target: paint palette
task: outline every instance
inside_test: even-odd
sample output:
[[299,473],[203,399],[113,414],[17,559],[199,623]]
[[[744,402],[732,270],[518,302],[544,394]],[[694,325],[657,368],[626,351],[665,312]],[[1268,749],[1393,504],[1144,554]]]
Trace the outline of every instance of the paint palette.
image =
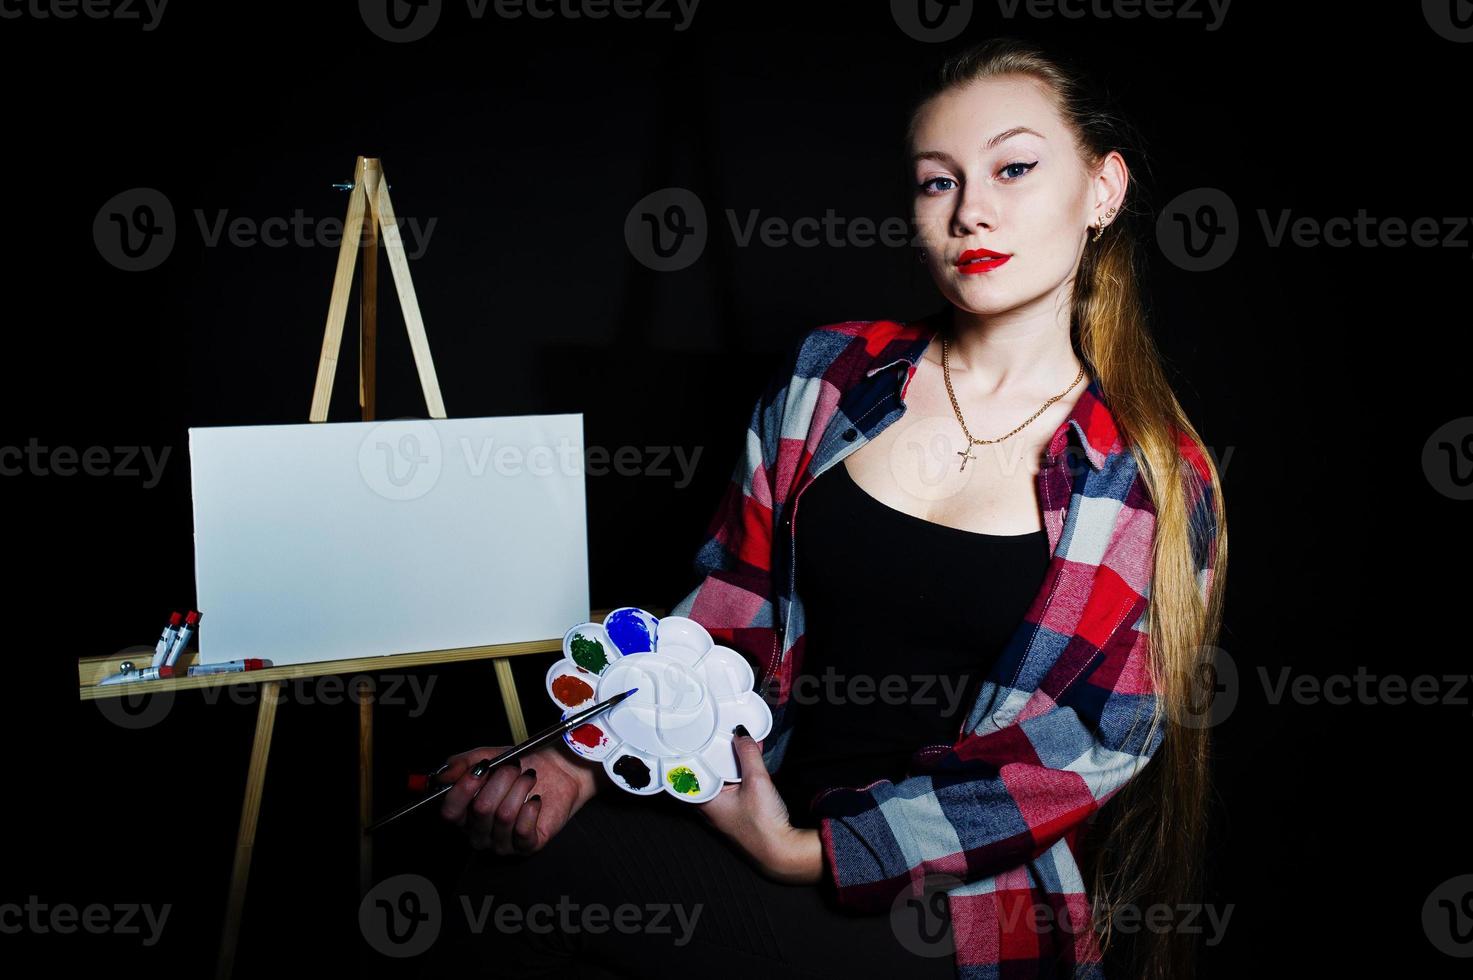
[[616,785],[640,796],[664,791],[686,802],[700,803],[714,798],[725,781],[741,781],[730,732],[740,723],[755,740],[765,738],[773,724],[769,707],[753,689],[754,673],[743,655],[715,643],[708,631],[692,619],[672,615],[661,619],[634,606],[611,610],[602,623],[583,623],[568,630],[563,639],[564,657],[553,664],[546,675],[547,693],[563,710],[563,717],[636,687],[638,692],[563,736],[574,753],[602,764]]

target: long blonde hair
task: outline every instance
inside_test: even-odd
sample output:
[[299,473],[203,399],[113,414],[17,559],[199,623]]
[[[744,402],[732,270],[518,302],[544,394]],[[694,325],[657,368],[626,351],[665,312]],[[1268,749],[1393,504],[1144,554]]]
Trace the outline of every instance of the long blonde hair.
[[[1103,949],[1113,948],[1118,910],[1129,904],[1141,915],[1148,904],[1163,903],[1174,909],[1199,900],[1207,826],[1210,738],[1199,697],[1221,626],[1227,555],[1227,531],[1219,473],[1169,385],[1148,327],[1139,294],[1137,224],[1148,217],[1136,171],[1146,163],[1135,129],[1071,66],[1026,41],[995,37],[951,56],[911,111],[909,138],[922,105],[938,94],[988,77],[1028,76],[1045,84],[1087,164],[1097,166],[1112,149],[1126,158],[1132,177],[1119,217],[1106,228],[1100,240],[1087,242],[1076,277],[1071,312],[1071,339],[1077,354],[1098,382],[1124,440],[1140,466],[1157,513],[1148,617],[1150,667],[1160,699],[1150,721],[1150,739],[1164,725],[1166,734],[1149,764],[1108,801],[1082,855]],[[1195,950],[1191,935],[1174,930],[1146,930],[1132,950],[1130,976],[1172,980],[1195,975]],[[1218,527],[1206,602],[1196,575],[1188,494],[1201,489],[1199,468],[1210,478],[1210,502]]]

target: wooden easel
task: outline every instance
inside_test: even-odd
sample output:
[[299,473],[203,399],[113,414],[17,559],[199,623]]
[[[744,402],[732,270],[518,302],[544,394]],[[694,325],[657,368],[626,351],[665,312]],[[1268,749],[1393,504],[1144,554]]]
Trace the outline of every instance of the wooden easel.
[[[528,735],[513,677],[510,658],[562,651],[561,636],[507,643],[315,663],[292,664],[243,673],[186,676],[198,650],[185,650],[178,655],[175,678],[132,684],[99,685],[100,680],[118,671],[121,660],[148,663],[154,648],[150,645],[126,648],[113,655],[78,658],[79,694],[82,700],[114,699],[146,692],[159,694],[241,685],[257,685],[260,698],[237,839],[226,915],[216,965],[216,977],[228,980],[233,970],[276,713],[283,683],[327,675],[368,674],[384,669],[401,670],[491,659],[513,740],[521,743]],[[376,324],[377,244],[384,242],[431,418],[446,417],[402,243],[379,159],[359,157],[356,165],[309,419],[314,423],[326,420],[355,263],[361,251],[359,400],[364,421],[374,418]],[[372,821],[373,700],[371,679],[363,679],[359,687],[360,831]],[[360,895],[372,887],[370,838],[360,832]],[[600,622],[610,609],[593,609],[588,618]],[[644,608],[659,616],[666,610],[646,604]]]
[[[311,422],[326,422],[338,360],[355,263],[361,251],[362,265],[359,293],[359,402],[363,421],[375,419],[378,261],[378,244],[383,240],[430,418],[445,419],[446,414],[388,186],[379,158],[357,157],[309,416]],[[281,680],[269,680],[261,684],[261,698],[234,861],[228,909],[217,964],[217,977],[228,978],[233,968]],[[370,677],[359,681],[359,830],[372,823],[373,693]],[[525,740],[527,733],[508,657],[492,661],[515,742]],[[372,837],[359,833],[359,895],[372,887]],[[404,661],[395,657],[397,667],[402,669]]]

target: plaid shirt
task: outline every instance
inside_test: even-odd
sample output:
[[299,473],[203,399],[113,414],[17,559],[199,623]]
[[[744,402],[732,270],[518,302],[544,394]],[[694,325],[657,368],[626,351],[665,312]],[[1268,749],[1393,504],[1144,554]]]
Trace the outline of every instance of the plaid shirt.
[[[917,747],[905,779],[825,790],[814,798],[828,880],[841,906],[858,912],[885,913],[898,900],[946,891],[958,974],[964,979],[1036,976],[1102,977],[1101,955],[1075,849],[1094,814],[1158,748],[1164,732],[1145,740],[1146,722],[1157,696],[1147,669],[1147,612],[1155,510],[1134,457],[1123,444],[1097,382],[1093,380],[1049,441],[1036,482],[1052,558],[1042,588],[984,681],[954,744]],[[794,522],[803,488],[905,414],[904,395],[937,321],[853,321],[817,327],[799,339],[753,409],[744,449],[694,563],[702,581],[670,611],[701,622],[717,641],[750,658],[774,720],[762,750],[769,772],[778,772],[793,730],[792,683],[800,670],[805,642],[804,607],[795,585]],[[1189,495],[1197,579],[1205,598],[1217,539],[1208,469],[1188,439],[1178,445],[1201,480]],[[908,910],[891,919],[897,930],[915,914]]]

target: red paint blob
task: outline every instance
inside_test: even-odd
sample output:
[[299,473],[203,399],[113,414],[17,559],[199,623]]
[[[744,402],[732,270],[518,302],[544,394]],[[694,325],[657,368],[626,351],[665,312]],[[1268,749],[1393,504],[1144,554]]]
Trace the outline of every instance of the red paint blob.
[[604,742],[604,733],[597,727],[590,723],[585,723],[570,731],[569,735],[573,740],[586,747],[592,749],[598,748]]
[[552,684],[552,691],[555,698],[560,702],[570,707],[581,703],[593,697],[594,692],[592,687],[586,682],[572,675],[564,675],[555,679]]

